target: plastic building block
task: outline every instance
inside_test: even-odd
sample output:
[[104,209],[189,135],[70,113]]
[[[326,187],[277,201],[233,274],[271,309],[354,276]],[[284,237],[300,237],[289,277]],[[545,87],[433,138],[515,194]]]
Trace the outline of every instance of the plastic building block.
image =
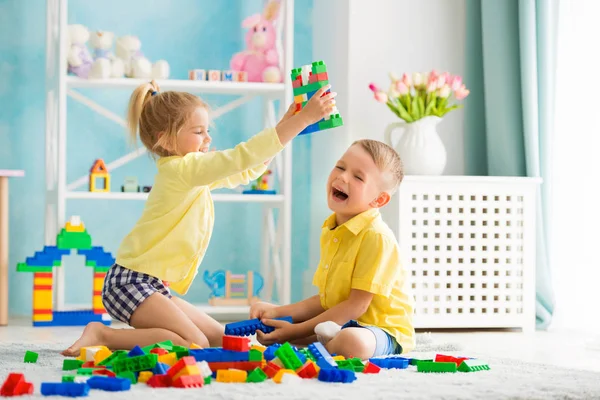
[[43,267],[51,267],[56,265],[60,265],[62,256],[70,254],[71,250],[59,249],[55,246],[44,246],[42,251],[35,252],[33,257],[26,257],[26,263],[28,266]]
[[123,350],[118,350],[109,355],[109,356],[98,362],[97,361],[97,366],[103,366],[112,367],[113,364],[116,360],[127,357],[127,352]]
[[275,383],[282,383],[284,379],[284,376],[289,374],[296,375],[295,371],[291,369],[280,369],[272,379]]
[[135,357],[120,359],[113,363],[113,368],[114,372],[118,374],[124,371],[130,371],[134,372],[137,371],[150,370],[154,368],[158,361],[158,356],[154,354],[139,356]]
[[24,362],[27,363],[36,363],[38,359],[38,353],[30,351],[26,351],[24,358]]
[[129,357],[131,357],[142,356],[146,354],[139,346],[135,346],[127,355]]
[[303,366],[296,371],[297,375],[305,379],[311,379],[317,377],[318,373],[315,363],[311,361],[306,361]]
[[61,381],[64,382],[74,382],[75,376],[73,375],[63,375]]
[[263,359],[263,354],[261,351],[254,349],[250,349],[249,352],[249,361],[262,361]]
[[327,368],[319,370],[318,380],[326,382],[333,382],[350,383],[357,379],[354,371],[336,369],[332,368]]
[[382,368],[377,365],[369,361],[370,362],[367,362],[363,371],[361,371],[365,374],[376,374],[380,372],[381,369]]
[[172,351],[173,345],[172,341],[168,340],[168,341],[161,342],[142,348],[142,349],[147,355],[152,349],[159,348],[164,349],[168,351],[168,352]]
[[117,377],[123,379],[127,379],[132,384],[136,384],[137,382],[137,377],[135,373],[131,371],[122,371],[117,374]]
[[82,366],[82,368],[94,368],[95,366],[95,365],[94,361],[89,361],[85,362]]
[[300,360],[290,344],[286,342],[279,348],[275,351],[275,355],[281,360],[287,370],[288,369],[295,370],[302,367],[303,363]]
[[395,357],[389,358],[373,358],[369,359],[369,362],[374,364],[384,369],[406,369],[409,364],[409,360],[405,358]]
[[195,388],[202,387],[204,383],[204,378],[199,374],[195,375],[183,375],[174,381],[172,386],[178,388]]
[[147,381],[147,385],[153,387],[153,388],[168,387],[171,385],[171,380],[169,376],[167,375],[158,375],[155,374]]
[[108,252],[104,251],[103,246],[95,246],[90,249],[80,249],[77,251],[79,255],[84,255],[86,258],[86,265],[96,267],[109,267],[113,265],[116,259]]
[[32,326],[84,326],[91,322],[100,322],[106,325],[110,325],[110,320],[105,320],[101,314],[96,314],[91,310],[87,310],[85,311],[52,311],[52,321],[34,321]]
[[458,367],[465,360],[466,360],[470,359],[466,357],[457,357],[446,355],[437,354],[434,360],[436,362],[454,362]]
[[162,348],[153,348],[155,349],[151,349],[149,353],[152,354],[156,354],[159,356],[166,355],[164,354],[169,354],[169,351],[166,350]]
[[153,373],[149,371],[141,371],[138,377],[138,383],[147,383],[147,382],[153,375]]
[[177,361],[177,354],[172,352],[167,354],[159,356],[158,357],[158,361],[162,363],[166,364],[170,367],[174,365]]
[[178,360],[179,359],[189,356],[189,349],[185,347],[181,346],[173,346],[172,351],[170,352],[174,352],[176,355]]
[[277,193],[275,190],[255,190],[251,189],[253,190],[245,190],[244,189],[243,194],[248,194],[267,195],[273,195]]
[[308,346],[309,351],[313,354],[317,361],[317,365],[322,369],[333,368],[337,368],[337,363],[335,362],[330,354],[320,342],[316,342]]
[[316,363],[316,359],[313,355],[308,349],[309,348],[301,348],[303,349],[299,349],[299,352],[305,356],[308,360],[315,361]]
[[273,362],[268,362],[264,368],[263,369],[263,370],[268,377],[268,378],[272,379],[277,373],[277,372],[282,368]]
[[238,361],[234,362],[209,362],[208,365],[211,370],[214,371],[225,369],[235,369],[239,370],[250,371],[258,367],[262,367],[262,361]]
[[0,396],[8,397],[11,396],[16,396],[28,394],[33,394],[33,384],[26,381],[22,373],[10,373],[3,384],[0,388]]
[[82,232],[68,232],[64,227],[57,237],[57,241],[56,241],[58,249],[92,249],[92,242],[91,237],[86,231]]
[[253,383],[259,383],[264,381],[268,379],[268,378],[265,372],[264,372],[260,367],[253,370],[249,373],[247,377],[246,382]]
[[84,363],[83,361],[79,360],[70,359],[66,359],[64,360],[63,361],[63,365],[62,370],[65,371],[75,370],[81,368]]
[[[265,333],[273,332],[274,328],[266,326],[258,319],[251,319],[249,320],[241,321],[233,323],[227,324],[225,328],[225,335],[238,336],[245,336],[254,335],[256,332],[256,330],[260,330]],[[282,317],[280,318],[275,318],[278,320],[283,320],[291,323],[293,322],[291,317]]]
[[410,365],[412,365],[417,366],[419,362],[425,361],[428,362],[432,362],[435,360],[431,359],[422,359],[410,358],[409,361]]
[[490,370],[490,368],[488,364],[484,362],[479,360],[467,359],[462,362],[458,368],[458,371],[463,372],[473,372],[477,371]]
[[130,390],[131,386],[131,382],[129,379],[117,377],[110,377],[94,376],[86,381],[87,385],[92,389],[97,389],[107,391],[125,391]]
[[65,382],[57,383],[51,383],[45,382],[41,384],[40,390],[42,395],[47,396],[57,395],[61,396],[74,397],[79,397],[88,396],[90,387],[87,383]]
[[94,356],[94,362],[97,366],[98,365],[103,361],[112,355],[112,353],[110,350],[104,349],[100,349],[102,350],[97,351],[95,355]]
[[228,350],[224,350],[216,348],[208,348],[206,349],[193,349],[189,351],[190,355],[194,357],[196,361],[219,362],[249,361],[249,352],[237,352]]
[[165,375],[169,369],[170,367],[169,365],[159,362],[154,366],[154,367],[152,370],[153,374],[158,375]]
[[218,370],[216,378],[217,382],[228,383],[241,383],[246,382],[247,376],[247,372],[243,370],[228,369],[230,370]]
[[228,335],[224,335],[222,340],[223,344],[223,349],[228,350],[244,352],[248,352],[249,350],[250,339],[245,337],[232,336]]
[[452,362],[426,362],[422,361],[417,364],[417,371],[420,372],[431,373],[429,372],[440,373],[456,373],[457,369],[456,363]]
[[263,352],[263,356],[266,361],[270,361],[274,359],[275,357],[275,353],[278,348],[281,347],[281,344],[276,343],[266,348],[267,349]]
[[362,361],[358,358],[351,358],[351,359],[336,361],[337,364],[339,369],[347,369],[356,372],[363,372],[365,366]]
[[93,376],[101,376],[112,377],[116,377],[116,374],[110,370],[103,368],[101,369],[95,369],[92,373]]
[[201,373],[196,363],[195,357],[188,356],[182,358],[174,365],[167,371],[167,375],[174,381],[178,378],[183,375],[197,375]]
[[77,375],[89,376],[93,375],[93,374],[96,369],[97,368],[81,368],[77,369]]

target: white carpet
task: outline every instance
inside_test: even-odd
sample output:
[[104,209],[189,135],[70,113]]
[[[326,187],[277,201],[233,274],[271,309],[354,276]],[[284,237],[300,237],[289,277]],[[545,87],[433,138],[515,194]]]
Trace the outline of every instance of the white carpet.
[[[117,398],[136,400],[164,399],[175,400],[187,398],[191,396],[209,399],[318,399],[383,399],[387,400],[400,398],[417,399],[600,399],[600,374],[568,368],[577,366],[577,360],[565,360],[565,369],[537,364],[517,362],[503,359],[485,358],[492,370],[474,373],[432,374],[417,373],[414,367],[404,370],[384,370],[378,375],[357,374],[358,379],[350,384],[332,384],[311,380],[304,380],[299,383],[277,385],[271,381],[259,384],[223,384],[215,382],[201,389],[152,389],[143,384],[134,385],[130,392],[112,393],[94,390],[90,392],[90,398],[101,399]],[[58,353],[70,342],[45,344],[0,343],[0,378],[3,382],[9,372],[24,372],[27,381],[35,383],[35,397],[41,397],[39,390],[40,382],[59,382],[63,374],[61,370],[63,359]],[[414,356],[431,356],[438,352],[445,354],[475,356],[464,349],[459,349],[452,344],[437,344],[427,336],[421,336]],[[39,352],[38,364],[23,364],[23,357],[26,350]]]

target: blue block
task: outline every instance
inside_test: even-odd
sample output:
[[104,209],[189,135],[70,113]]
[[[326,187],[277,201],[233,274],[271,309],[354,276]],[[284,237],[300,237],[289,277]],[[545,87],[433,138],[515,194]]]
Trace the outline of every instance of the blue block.
[[90,309],[85,311],[53,311],[53,317],[52,321],[34,321],[32,326],[84,326],[91,322],[100,322],[106,325],[110,325],[111,321],[109,320],[103,320],[102,315],[98,314],[94,314]]
[[269,195],[275,195],[277,191],[273,190],[245,190],[244,189],[243,194],[250,194]]
[[319,130],[319,126],[318,121],[317,123],[310,125],[307,127],[302,131],[298,134],[301,135],[308,134],[316,132]]
[[405,369],[408,367],[410,360],[406,358],[396,357],[392,357],[388,358],[372,358],[368,361],[382,368],[387,369]]
[[170,367],[170,366],[164,363],[158,362],[157,362],[155,366],[152,370],[152,371],[154,375],[162,375],[166,374]]
[[266,361],[270,361],[275,358],[275,351],[282,345],[277,343],[267,347],[265,351],[263,352],[263,356]]
[[[265,333],[271,333],[275,328],[264,325],[259,319],[251,319],[249,320],[241,321],[233,323],[227,324],[225,327],[225,335],[240,336],[247,336],[255,334],[256,330],[260,330]],[[289,317],[285,317],[275,318],[278,320],[283,320],[292,323],[292,318],[288,316]]]
[[126,378],[98,376],[93,376],[86,381],[87,385],[92,389],[97,389],[107,391],[125,391],[130,390],[131,386],[131,381]]
[[337,368],[337,364],[330,354],[320,342],[316,342],[308,346],[308,348],[311,353],[317,361],[317,365],[321,368]]
[[86,256],[86,261],[95,261],[97,267],[109,267],[114,264],[115,260],[110,253],[105,251],[102,246],[95,246],[90,249],[82,249],[78,250],[78,254]]
[[145,353],[139,346],[135,346],[128,354],[128,357],[142,356],[146,354]]
[[47,396],[57,395],[61,396],[74,397],[79,397],[88,396],[90,387],[87,383],[76,383],[72,382],[52,383],[45,382],[41,384],[40,390],[42,395]]
[[55,261],[61,261],[62,256],[70,254],[71,251],[66,249],[59,249],[55,246],[44,246],[42,251],[35,252],[33,257],[26,257],[26,264],[30,266],[53,266]]
[[204,349],[189,349],[189,355],[193,357],[198,361],[215,362],[232,362],[249,361],[249,352],[240,352],[228,350],[224,350],[219,348],[208,348]]
[[326,382],[333,382],[350,383],[357,379],[354,371],[339,369],[327,368],[319,370],[318,380]]

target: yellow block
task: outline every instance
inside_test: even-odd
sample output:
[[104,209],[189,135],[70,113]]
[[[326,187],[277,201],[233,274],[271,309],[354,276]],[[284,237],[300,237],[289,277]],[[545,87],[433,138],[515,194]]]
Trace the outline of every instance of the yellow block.
[[162,363],[164,363],[172,367],[177,361],[177,357],[176,353],[167,353],[169,354],[165,354],[158,357],[158,361]]
[[278,366],[283,369],[284,368],[286,367],[284,365],[278,357],[276,357],[271,360],[271,362],[272,362]]
[[203,347],[195,343],[192,343],[190,347],[190,349],[203,349]]
[[307,94],[304,94],[300,95],[294,96],[294,102],[297,103],[302,103],[308,101]]
[[33,297],[33,309],[46,309],[50,310],[54,308],[53,307],[52,291],[48,290],[41,290],[37,289],[39,290],[34,290]]
[[[109,192],[110,190],[110,174],[104,173],[93,173],[91,174],[90,175],[90,192]],[[99,179],[103,179],[104,181],[104,188],[97,188],[96,185],[96,180]]]
[[96,365],[111,355],[113,353],[109,350],[101,349],[94,355],[94,362]]
[[153,373],[149,371],[142,371],[139,373],[138,382],[139,383],[146,383],[153,375]]
[[251,346],[251,349],[260,351],[263,354],[267,347],[260,345],[255,344]]
[[34,313],[32,320],[36,322],[41,321],[52,321],[53,317],[52,313],[48,313],[50,314],[41,314],[35,315]]
[[94,278],[93,283],[93,290],[96,291],[102,291],[103,289],[104,282],[104,278]]
[[172,381],[175,382],[178,378],[182,376],[193,375],[201,375],[200,368],[196,365],[188,365],[182,369],[173,377]]
[[273,379],[276,383],[281,383],[282,379],[284,374],[291,374],[296,375],[295,371],[294,371],[290,369],[280,369],[276,374]]
[[337,355],[333,357],[333,360],[337,361],[341,361],[345,360],[345,357],[341,355]]
[[246,382],[247,376],[247,372],[243,370],[230,369],[228,370],[218,370],[217,373],[217,379],[216,377],[217,382],[228,383],[242,383]]
[[[97,350],[96,353],[102,350],[111,351],[105,346],[91,346],[87,347],[84,347],[81,349],[79,357],[76,358],[84,361],[88,361],[87,352],[88,349],[93,350]],[[92,358],[94,357],[89,357],[91,362]]]
[[66,222],[65,226],[65,230],[68,232],[83,232],[85,231],[85,227],[83,223],[82,223],[78,225],[73,225],[69,222]]
[[101,296],[97,295],[96,295],[94,296],[93,297],[93,309],[95,310],[104,309],[104,305],[103,305]]
[[53,282],[53,278],[51,277],[34,277],[33,283],[34,285],[47,286],[52,286]]

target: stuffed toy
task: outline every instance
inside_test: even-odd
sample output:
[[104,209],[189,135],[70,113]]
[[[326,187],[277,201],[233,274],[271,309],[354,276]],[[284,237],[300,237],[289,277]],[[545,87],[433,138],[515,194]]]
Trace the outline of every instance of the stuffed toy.
[[128,36],[119,37],[116,42],[116,56],[123,61],[125,76],[132,78],[155,79],[167,79],[169,75],[169,64],[164,60],[159,60],[153,64],[145,57],[141,51],[141,41],[135,36],[128,35]]
[[111,51],[114,39],[114,35],[112,32],[100,31],[91,32],[90,41],[93,51],[93,55],[94,61],[89,76],[91,78],[101,79],[112,78],[122,78],[124,75],[124,65],[122,60],[116,57]]
[[92,58],[86,44],[88,42],[90,35],[88,30],[85,26],[78,24],[68,25],[67,44],[67,56],[68,72],[73,74],[81,78],[87,79],[91,69],[93,62]]
[[232,58],[230,64],[230,68],[235,71],[243,71],[247,73],[249,82],[273,82],[278,83],[282,81],[282,75],[279,66],[279,54],[276,48],[276,33],[273,23],[278,15],[280,7],[280,0],[271,0],[264,8],[263,15],[257,14],[251,16],[245,19],[242,23],[242,27],[249,29],[245,36],[246,46],[246,50],[235,54]]

